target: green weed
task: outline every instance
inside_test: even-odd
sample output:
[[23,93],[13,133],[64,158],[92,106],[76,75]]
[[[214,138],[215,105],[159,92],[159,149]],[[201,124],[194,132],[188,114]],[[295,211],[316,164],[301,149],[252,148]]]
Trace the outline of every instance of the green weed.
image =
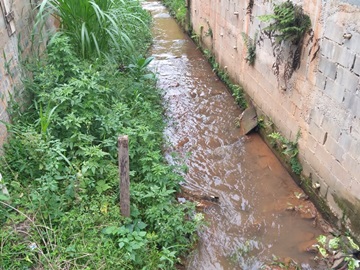
[[271,142],[273,146],[274,147],[280,151],[287,158],[292,170],[295,174],[300,175],[302,171],[302,166],[298,159],[298,152],[299,154],[298,145],[298,140],[300,136],[300,132],[299,131],[297,135],[295,141],[290,141],[284,137],[278,132],[274,132],[268,135],[268,137],[270,137],[272,141]]
[[60,32],[67,36],[73,48],[79,56],[86,59],[95,58],[115,58],[123,63],[130,55],[135,53],[140,44],[133,45],[138,42],[139,37],[135,35],[144,34],[144,38],[142,42],[149,41],[149,32],[148,23],[150,19],[149,15],[141,11],[137,1],[123,0],[114,1],[110,0],[44,0],[38,7],[38,12],[35,25],[36,29],[43,29],[47,19],[50,15],[60,22]]
[[274,14],[259,16],[260,21],[269,22],[271,23],[263,30],[268,31],[270,35],[275,37],[278,44],[282,41],[288,41],[298,45],[303,36],[309,29],[311,26],[311,22],[309,16],[304,14],[301,6],[295,5],[289,0],[282,3],[274,5]]
[[238,104],[242,109],[246,109],[247,105],[246,98],[245,100],[244,90],[242,86],[233,83],[230,78],[228,74],[225,70],[221,69],[218,63],[216,62],[215,58],[212,53],[208,50],[204,50],[203,52],[205,56],[206,57],[213,68],[213,70],[217,75],[227,86],[235,100],[236,104]]
[[184,27],[185,26],[187,11],[187,9],[185,5],[186,2],[182,0],[163,0],[164,5],[168,7],[172,16],[174,16],[179,23]]
[[[180,176],[175,172],[180,169],[168,165],[162,155],[164,119],[160,91],[156,89],[154,80],[149,80],[147,66],[152,58],[136,57],[133,63],[131,54],[126,58],[129,64],[127,69],[119,71],[117,62],[100,59],[86,59],[73,48],[77,45],[66,32],[51,39],[46,52],[40,60],[34,59],[27,68],[32,75],[24,81],[26,96],[32,97],[26,103],[19,105],[13,103],[14,109],[22,106],[23,110],[12,110],[12,123],[7,125],[10,136],[0,163],[0,171],[2,175],[2,185],[6,185],[9,196],[0,195],[0,265],[5,269],[174,269],[179,257],[185,255],[196,239],[194,234],[200,223],[194,217],[194,206],[190,204],[178,204],[173,196],[179,189]],[[120,134],[127,134],[129,138],[131,189],[131,218],[124,218],[119,213],[119,180],[117,162],[117,138]],[[147,35],[137,41],[147,44]],[[136,55],[142,55],[143,51],[139,51]]]
[[357,270],[360,266],[360,261],[357,255],[359,253],[360,249],[359,247],[350,236],[340,235],[335,237],[331,236],[320,235],[317,239],[317,244],[314,246],[318,248],[319,253],[325,262],[330,266],[334,264],[333,259],[334,261],[333,255],[337,253],[343,256],[336,256],[336,260],[340,260],[340,264],[347,269],[352,270]]
[[[274,4],[274,14],[259,16],[260,21],[269,22],[268,26],[264,28],[264,33],[270,38],[274,39],[273,48],[273,52],[275,59],[273,66],[274,73],[279,81],[280,71],[280,65],[284,62],[286,62],[283,76],[286,84],[292,76],[293,72],[300,67],[302,46],[304,42],[304,38],[311,26],[311,21],[309,16],[304,13],[302,7],[294,4],[289,0],[279,4]],[[290,49],[286,56],[284,53],[280,46],[289,46]]]
[[246,47],[247,49],[247,54],[245,59],[248,64],[252,66],[253,65],[254,65],[256,57],[256,48],[257,36],[257,32],[255,35],[253,39],[243,32],[241,33]]

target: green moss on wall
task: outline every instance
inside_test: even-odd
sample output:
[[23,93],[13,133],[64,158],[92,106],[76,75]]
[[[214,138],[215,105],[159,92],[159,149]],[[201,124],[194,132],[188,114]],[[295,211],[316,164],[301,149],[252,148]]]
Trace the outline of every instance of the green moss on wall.
[[334,199],[335,201],[343,212],[343,216],[342,220],[344,224],[347,220],[350,221],[349,229],[351,230],[352,234],[354,234],[357,239],[359,240],[360,236],[360,200],[355,198],[351,201],[347,198],[351,198],[347,196],[341,196],[337,194],[333,194]]

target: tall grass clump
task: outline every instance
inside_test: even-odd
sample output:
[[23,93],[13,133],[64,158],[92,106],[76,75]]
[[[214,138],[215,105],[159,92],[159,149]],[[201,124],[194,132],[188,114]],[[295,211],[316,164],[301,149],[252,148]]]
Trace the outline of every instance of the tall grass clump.
[[50,15],[60,24],[60,32],[65,34],[70,38],[70,42],[78,55],[85,59],[107,56],[111,54],[113,58],[124,61],[127,56],[135,53],[136,46],[134,42],[135,33],[146,34],[149,39],[149,31],[148,27],[149,15],[143,12],[137,1],[105,0],[44,0],[39,6],[36,27],[43,27]]

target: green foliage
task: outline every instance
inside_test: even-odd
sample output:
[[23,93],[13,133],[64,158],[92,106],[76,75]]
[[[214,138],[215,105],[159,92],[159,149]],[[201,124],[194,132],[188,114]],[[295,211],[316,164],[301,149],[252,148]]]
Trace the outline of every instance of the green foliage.
[[[24,109],[12,115],[12,124],[8,124],[9,139],[5,147],[5,155],[1,157],[0,168],[3,178],[1,184],[7,186],[9,196],[0,196],[0,265],[5,269],[174,269],[179,257],[185,254],[195,241],[194,233],[200,223],[193,218],[194,208],[192,204],[178,204],[173,195],[178,191],[181,178],[176,172],[177,168],[168,166],[161,153],[164,126],[160,93],[155,87],[153,77],[149,80],[147,66],[152,58],[136,57],[133,64],[120,71],[117,64],[101,59],[91,62],[76,54],[72,38],[65,33],[57,36],[50,42],[45,56],[28,67],[33,76],[25,81],[25,92],[32,98],[23,105]],[[117,136],[126,133],[129,137],[131,188],[131,219],[120,216],[118,204],[119,185],[117,159]]]
[[206,31],[204,35],[206,36],[204,37],[209,37],[213,38],[213,32],[210,26],[209,27],[207,31]]
[[187,3],[183,0],[163,0],[164,5],[169,8],[171,15],[175,17],[178,22],[183,26],[185,26],[186,21],[187,9],[185,5]]
[[42,105],[40,105],[39,117],[39,121],[41,129],[41,134],[44,136],[46,136],[48,127],[49,127],[51,120],[51,118],[53,114],[57,107],[58,106],[53,107],[52,109],[49,107],[48,106],[45,112],[43,112]]
[[233,84],[227,72],[221,69],[219,65],[216,61],[215,58],[209,50],[204,50],[203,52],[205,56],[206,57],[213,68],[213,70],[217,75],[227,86],[235,100],[236,104],[237,104],[243,109],[247,108],[246,98],[245,100],[244,90],[242,86],[235,84]]
[[290,165],[292,170],[295,174],[300,175],[303,169],[303,168],[297,157],[298,156],[295,156],[290,158]]
[[155,80],[155,75],[152,73],[147,73],[147,68],[153,59],[153,57],[151,57],[145,58],[140,55],[141,56],[135,57],[133,56],[131,60],[131,64],[128,65],[128,67],[130,71],[135,77],[136,78],[151,79]]
[[135,33],[140,34],[145,34],[149,39],[149,32],[147,24],[150,16],[145,13],[141,12],[137,1],[125,0],[119,0],[115,1],[109,0],[45,0],[38,7],[39,11],[37,17],[36,27],[43,28],[48,17],[52,16],[60,22],[60,31],[69,37],[70,43],[77,54],[84,58],[88,59],[98,57],[110,57],[110,53],[122,62],[125,62],[126,58],[135,52],[134,42]]
[[[114,240],[118,245],[119,248],[124,250],[127,257],[132,261],[138,264],[141,263],[140,257],[142,253],[147,251],[144,248],[148,242],[146,236],[146,231],[142,231],[146,226],[146,224],[140,221],[136,227],[132,224],[125,226],[124,225],[120,227],[116,226],[110,226],[103,229],[102,233],[106,235],[112,236]],[[139,250],[142,252],[137,252]]]
[[269,32],[270,35],[276,38],[277,43],[280,43],[282,41],[289,41],[295,44],[299,44],[300,41],[305,33],[309,30],[311,26],[311,22],[309,16],[303,13],[302,7],[298,5],[294,5],[290,0],[288,0],[279,4],[274,4],[274,14],[259,16],[259,20],[266,22],[272,22],[263,30]]
[[227,77],[227,75],[225,75],[220,77],[227,85],[232,93],[233,98],[234,97],[236,104],[237,104],[243,109],[245,109],[247,106],[246,99],[245,101],[244,91],[242,87],[240,85],[232,84]]
[[298,270],[302,270],[303,268],[302,266],[292,259],[288,260],[286,258],[286,260],[279,258],[274,255],[272,255],[272,259],[270,263],[267,265],[263,265],[265,266],[260,269],[268,269],[271,265],[271,269],[273,265],[276,269],[289,269]]
[[[303,10],[301,6],[295,5],[290,0],[274,5],[274,14],[259,16],[260,21],[269,22],[271,23],[264,29],[265,34],[271,38],[275,38],[275,42],[273,45],[273,53],[275,57],[275,61],[273,65],[273,70],[279,82],[280,70],[280,65],[285,62],[284,72],[283,76],[286,84],[291,77],[294,71],[300,67],[301,57],[301,52],[305,34],[310,29],[311,25],[310,17],[302,12]],[[282,54],[284,50],[280,47],[286,45],[290,45],[290,49],[287,56]]]
[[3,51],[3,56],[4,62],[4,66],[3,66],[8,76],[13,77],[13,73],[11,71],[11,62],[14,60],[12,56],[8,61],[4,48]]
[[255,34],[254,39],[250,38],[246,33],[243,32],[241,33],[244,40],[245,45],[247,49],[247,55],[245,59],[247,63],[252,66],[254,65],[256,57],[256,47],[257,33]]
[[191,38],[195,43],[199,45],[200,43],[201,38],[199,34],[193,33],[191,36]]
[[302,171],[302,166],[299,161],[297,156],[299,152],[298,147],[298,140],[300,136],[300,132],[297,133],[296,140],[294,141],[290,141],[284,137],[278,132],[274,132],[268,135],[272,140],[272,145],[282,153],[288,160],[290,164],[292,170],[295,174],[300,175]]
[[[335,237],[331,236],[320,235],[317,239],[317,243],[315,246],[318,250],[320,254],[323,258],[331,258],[331,255],[341,252],[343,254],[341,257],[337,256],[337,260],[344,260],[345,264],[342,263],[344,269],[353,270],[359,269],[360,265],[360,261],[355,254],[357,254],[360,250],[359,246],[356,244],[352,238],[348,236],[340,235]],[[333,259],[331,259],[327,262],[329,266],[333,265]]]

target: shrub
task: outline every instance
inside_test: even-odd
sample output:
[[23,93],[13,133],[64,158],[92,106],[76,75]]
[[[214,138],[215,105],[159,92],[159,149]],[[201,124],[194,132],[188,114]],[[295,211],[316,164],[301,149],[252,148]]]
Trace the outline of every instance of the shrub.
[[[52,38],[46,53],[39,61],[32,61],[30,72],[33,76],[25,81],[25,91],[32,98],[23,105],[24,109],[12,115],[12,123],[8,125],[10,137],[5,147],[5,155],[1,157],[0,170],[10,195],[0,194],[0,223],[1,229],[0,266],[7,269],[174,269],[179,257],[185,254],[195,241],[194,233],[198,225],[197,221],[191,219],[195,208],[190,204],[177,204],[173,195],[179,188],[180,176],[175,173],[176,169],[166,163],[162,155],[164,119],[162,113],[161,96],[146,68],[151,59],[136,58],[138,62],[129,68],[120,71],[117,64],[106,59],[85,59],[76,53],[72,38],[65,33]],[[120,217],[118,193],[119,181],[117,163],[117,136],[126,133],[129,137],[131,188],[131,218]]]

